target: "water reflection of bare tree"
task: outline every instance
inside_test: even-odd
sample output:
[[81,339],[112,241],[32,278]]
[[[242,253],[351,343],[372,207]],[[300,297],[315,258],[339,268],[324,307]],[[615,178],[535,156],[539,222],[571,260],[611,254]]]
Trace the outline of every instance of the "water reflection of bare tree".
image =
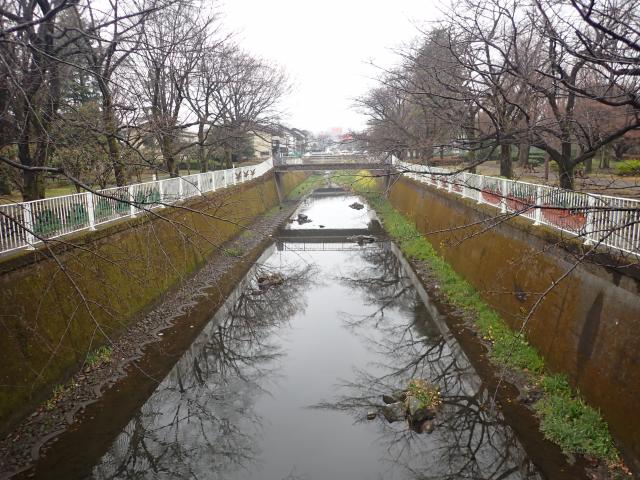
[[360,423],[366,421],[366,413],[380,405],[382,395],[405,388],[411,378],[418,377],[424,378],[440,387],[443,403],[436,421],[436,428],[431,435],[420,435],[407,428],[406,424],[388,424],[380,414],[377,418],[381,433],[380,440],[385,446],[388,456],[387,460],[417,479],[475,479],[540,478],[511,430],[488,404],[490,398],[484,386],[436,313],[422,302],[398,259],[388,247],[363,251],[362,258],[368,263],[337,279],[364,293],[368,303],[376,307],[371,315],[363,316],[344,314],[345,324],[380,354],[383,361],[359,371],[355,381],[342,385],[342,394],[335,400],[316,405],[321,408],[350,412]]
[[261,272],[256,271],[235,292],[119,436],[93,472],[94,478],[224,478],[229,472],[248,467],[255,462],[259,452],[257,439],[261,432],[261,420],[253,409],[255,399],[266,388],[265,379],[274,377],[282,351],[273,343],[274,332],[283,326],[294,313],[305,307],[303,293],[315,272],[306,265],[278,268],[284,283],[265,289],[259,289],[255,278],[256,274],[264,275],[264,266]]

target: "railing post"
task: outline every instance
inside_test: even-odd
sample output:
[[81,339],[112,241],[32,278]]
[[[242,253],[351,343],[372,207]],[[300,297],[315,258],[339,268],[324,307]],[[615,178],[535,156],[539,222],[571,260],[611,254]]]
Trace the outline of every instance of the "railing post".
[[222,170],[223,176],[223,188],[227,188],[228,184],[227,177],[228,170],[227,169],[223,169],[225,170]]
[[463,171],[460,175],[462,182],[462,194],[463,198],[467,198],[468,196],[467,186],[468,178],[467,174]]
[[129,185],[127,191],[128,189],[128,195],[130,203],[130,216],[133,217],[136,215],[136,210],[134,205],[133,186]]
[[476,178],[479,179],[477,187],[477,195],[478,193],[477,202],[478,204],[483,203],[482,197],[482,193],[484,185],[484,183],[483,176],[477,175]]
[[164,202],[164,184],[162,180],[158,181],[157,180],[158,189],[159,201],[159,205],[160,209],[165,207]]
[[178,177],[178,201],[182,200],[183,199],[184,191],[183,181],[182,177]]
[[204,194],[203,190],[202,189],[202,183],[201,178],[203,174],[201,173],[200,172],[197,176],[197,188],[200,196],[203,196]]
[[591,244],[595,242],[594,234],[595,232],[595,212],[596,198],[592,195],[588,195],[588,208],[586,214],[584,244]]
[[87,204],[87,208],[89,224],[89,230],[95,230],[95,209],[94,196],[92,192],[87,192],[86,194]]
[[35,249],[34,245],[37,240],[33,232],[33,224],[31,203],[25,203],[23,210],[23,222],[25,230],[25,239],[27,243],[27,249],[31,250]]
[[507,179],[502,179],[501,184],[501,188],[500,207],[501,213],[506,213],[507,211],[507,204],[506,200],[507,196]]
[[540,225],[542,218],[542,188],[539,184],[536,188],[535,203],[534,221],[534,225]]
[[232,180],[234,187],[237,183],[236,174],[236,171],[235,166],[232,166]]

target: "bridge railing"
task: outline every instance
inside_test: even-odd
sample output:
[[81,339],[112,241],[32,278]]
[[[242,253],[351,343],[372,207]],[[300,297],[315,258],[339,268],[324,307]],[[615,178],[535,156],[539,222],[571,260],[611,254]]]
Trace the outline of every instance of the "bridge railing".
[[274,160],[274,165],[279,166],[308,165],[325,165],[348,164],[379,164],[384,162],[379,158],[363,154],[327,154],[325,155],[312,155],[300,157],[289,157],[283,156]]
[[134,217],[152,209],[160,209],[184,200],[254,179],[263,175],[273,168],[272,158],[256,165],[208,172],[100,190],[25,202],[0,205],[0,253],[6,252],[22,248],[34,248],[45,240],[84,230],[93,230],[97,226],[118,220],[125,217]]
[[462,172],[456,173],[446,168],[412,164],[394,159],[393,163],[402,172],[415,180],[497,208],[504,214],[520,215],[531,220],[536,224],[542,224],[581,237],[586,244],[601,244],[628,253],[640,255],[640,200],[567,190],[555,187],[519,181]]

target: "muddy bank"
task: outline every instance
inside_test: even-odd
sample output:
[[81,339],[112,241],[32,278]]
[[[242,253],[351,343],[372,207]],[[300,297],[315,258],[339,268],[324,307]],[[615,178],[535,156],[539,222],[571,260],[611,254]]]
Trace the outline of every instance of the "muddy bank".
[[[35,474],[46,477],[47,458],[57,459],[64,458],[65,449],[77,450],[78,445],[73,439],[97,426],[96,430],[107,433],[89,444],[84,442],[81,447],[87,450],[98,449],[127,422],[133,409],[144,401],[210,317],[211,312],[216,309],[270,241],[270,234],[288,218],[299,203],[290,201],[246,227],[241,235],[221,248],[222,255],[217,255],[194,275],[183,282],[180,287],[169,293],[150,311],[142,316],[101,356],[72,377],[64,386],[55,390],[51,398],[0,442],[0,478],[7,478],[14,472],[23,471],[23,476],[28,476],[35,472],[27,470],[37,458],[41,459]],[[108,411],[109,415],[99,414]]]

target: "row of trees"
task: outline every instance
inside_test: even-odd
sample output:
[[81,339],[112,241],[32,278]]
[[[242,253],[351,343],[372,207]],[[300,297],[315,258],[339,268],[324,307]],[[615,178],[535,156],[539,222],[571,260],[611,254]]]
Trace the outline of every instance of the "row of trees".
[[500,157],[500,175],[512,177],[512,150],[517,147],[519,160],[527,165],[530,147],[540,148],[558,167],[561,187],[573,188],[575,168],[581,164],[589,164],[602,147],[613,146],[619,156],[630,147],[629,136],[637,133],[640,123],[640,3],[636,0],[536,0],[532,3],[518,0],[463,0],[447,13],[444,21],[422,34],[415,44],[400,51],[400,66],[384,71],[378,86],[358,100],[370,121],[365,136],[371,148],[405,157],[409,153],[428,161],[437,149],[464,149],[471,168],[496,154]]
[[230,151],[246,142],[247,133],[276,121],[278,102],[287,91],[287,80],[282,69],[244,52],[234,41],[208,3],[197,0],[109,0],[102,2],[87,0],[0,0],[0,165],[21,191],[25,200],[44,198],[45,177],[64,176],[80,187],[112,181],[119,186],[125,184],[133,168],[164,168],[172,176],[178,175],[178,158],[189,148],[197,157],[202,171],[206,171],[213,157],[230,160]]

